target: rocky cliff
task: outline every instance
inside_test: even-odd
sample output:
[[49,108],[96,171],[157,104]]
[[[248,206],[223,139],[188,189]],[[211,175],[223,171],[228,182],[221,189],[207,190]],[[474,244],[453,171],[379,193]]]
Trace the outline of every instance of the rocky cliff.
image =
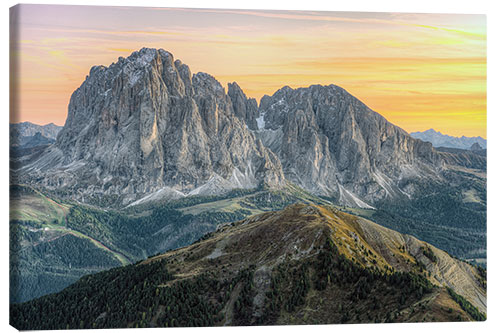
[[415,182],[422,178],[438,179],[442,161],[430,144],[414,139],[402,129],[390,123],[379,114],[373,111],[342,88],[334,85],[324,86],[314,85],[307,88],[292,89],[286,86],[279,90],[271,96],[263,96],[260,105],[258,137],[280,158],[287,178],[313,193],[337,197],[340,202],[345,204],[366,207],[375,202],[390,197],[411,196],[414,190]]
[[66,123],[59,135],[56,144],[34,163],[24,168],[24,174],[37,175],[44,187],[67,191],[74,197],[81,200],[90,195],[117,195],[123,198],[123,204],[127,204],[144,196],[159,191],[167,196],[178,197],[190,194],[211,194],[223,192],[233,188],[252,188],[261,185],[280,187],[285,183],[279,159],[257,139],[245,125],[245,120],[252,126],[252,116],[256,111],[256,102],[248,102],[237,85],[230,86],[230,95],[226,94],[224,88],[210,75],[203,73],[192,75],[188,66],[177,60],[168,51],[144,48],[108,66],[93,66],[84,82],[71,96]]
[[271,96],[263,96],[258,107],[256,99],[248,98],[236,83],[229,83],[227,92],[215,78],[205,73],[191,74],[189,67],[166,51],[145,48],[106,67],[94,66],[84,82],[73,94],[69,104],[66,124],[59,134],[57,142],[32,163],[28,158],[20,173],[31,182],[82,201],[87,197],[113,196],[124,206],[142,199],[179,198],[188,195],[219,194],[235,188],[254,188],[262,185],[279,189],[288,180],[315,194],[327,196],[342,204],[367,208],[375,207],[379,201],[411,198],[420,191],[420,184],[441,181],[441,170],[445,165],[441,155],[434,150],[431,144],[414,138],[369,108],[342,88],[332,85],[293,89],[286,86]]

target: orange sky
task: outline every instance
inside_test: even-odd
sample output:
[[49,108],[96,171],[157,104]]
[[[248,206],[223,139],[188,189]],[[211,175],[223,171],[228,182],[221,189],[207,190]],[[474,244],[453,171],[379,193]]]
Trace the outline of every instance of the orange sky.
[[91,66],[98,64],[108,65],[142,47],[165,48],[191,67],[192,72],[204,71],[213,75],[224,85],[235,80],[249,96],[259,99],[263,94],[271,94],[282,86],[301,87],[313,84],[335,84],[343,87],[370,107],[409,132],[433,128],[447,134],[486,137],[486,17],[481,15],[275,11],[188,9],[35,5],[22,5],[10,14],[18,33],[11,41],[14,71],[11,122],[30,121],[41,124],[49,123],[64,124],[70,95],[83,82]]

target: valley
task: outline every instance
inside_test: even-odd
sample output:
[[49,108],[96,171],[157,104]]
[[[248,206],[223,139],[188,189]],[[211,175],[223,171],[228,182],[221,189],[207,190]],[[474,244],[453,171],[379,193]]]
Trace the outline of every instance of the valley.
[[[221,227],[191,245],[149,258],[136,264],[84,277],[60,293],[46,296],[30,302],[10,307],[14,326],[23,329],[38,328],[45,329],[80,328],[244,325],[433,321],[483,320],[486,302],[485,283],[479,270],[473,266],[453,258],[444,252],[413,237],[400,234],[333,208],[304,204],[294,204],[281,211],[264,213]],[[50,312],[53,307],[61,302],[69,302],[62,312]]]
[[[65,200],[57,202],[45,194],[26,186],[11,186],[11,264],[12,281],[11,302],[26,301],[64,288],[84,275],[102,270],[135,262],[157,253],[191,244],[207,233],[215,230],[219,224],[230,223],[254,214],[266,211],[280,209],[294,202],[320,203],[325,201],[300,191],[290,185],[290,192],[259,190],[236,190],[225,195],[216,196],[184,198],[179,200],[134,206],[122,211],[101,208]],[[73,253],[81,247],[86,251],[81,253]],[[81,257],[88,257],[87,261],[83,263]]]

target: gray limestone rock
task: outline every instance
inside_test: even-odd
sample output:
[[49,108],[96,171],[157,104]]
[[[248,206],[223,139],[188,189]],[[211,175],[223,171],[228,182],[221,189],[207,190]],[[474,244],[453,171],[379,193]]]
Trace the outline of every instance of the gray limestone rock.
[[388,197],[411,196],[411,188],[404,188],[408,180],[422,178],[438,178],[442,162],[439,155],[430,144],[414,139],[402,129],[390,123],[379,114],[373,111],[345,90],[335,85],[324,86],[314,85],[307,88],[292,89],[286,85],[271,96],[264,96],[260,104],[258,121],[260,125],[256,135],[281,159],[285,175],[288,179],[313,193],[337,197],[341,203],[365,207]]
[[216,194],[235,188],[253,188],[263,185],[280,188],[285,182],[279,159],[257,139],[245,125],[257,113],[256,102],[248,101],[237,85],[231,85],[231,98],[213,77],[204,73],[191,74],[189,68],[167,51],[143,48],[126,58],[122,58],[108,67],[94,66],[84,82],[73,94],[69,103],[67,120],[54,145],[38,160],[24,168],[23,172],[50,189],[66,190],[74,199],[85,201],[86,196],[100,194],[122,196],[124,205],[166,188],[183,193]]

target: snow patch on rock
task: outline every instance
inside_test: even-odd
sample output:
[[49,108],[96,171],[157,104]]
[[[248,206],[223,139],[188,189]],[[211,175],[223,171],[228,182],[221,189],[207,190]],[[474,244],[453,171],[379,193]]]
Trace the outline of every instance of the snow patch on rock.
[[169,187],[165,187],[157,191],[147,195],[140,199],[129,204],[128,207],[134,206],[140,204],[162,200],[173,200],[185,197],[185,194]]
[[339,201],[343,204],[356,207],[369,209],[373,209],[375,208],[371,206],[360,199],[352,193],[339,183],[338,185],[339,189],[340,197]]

